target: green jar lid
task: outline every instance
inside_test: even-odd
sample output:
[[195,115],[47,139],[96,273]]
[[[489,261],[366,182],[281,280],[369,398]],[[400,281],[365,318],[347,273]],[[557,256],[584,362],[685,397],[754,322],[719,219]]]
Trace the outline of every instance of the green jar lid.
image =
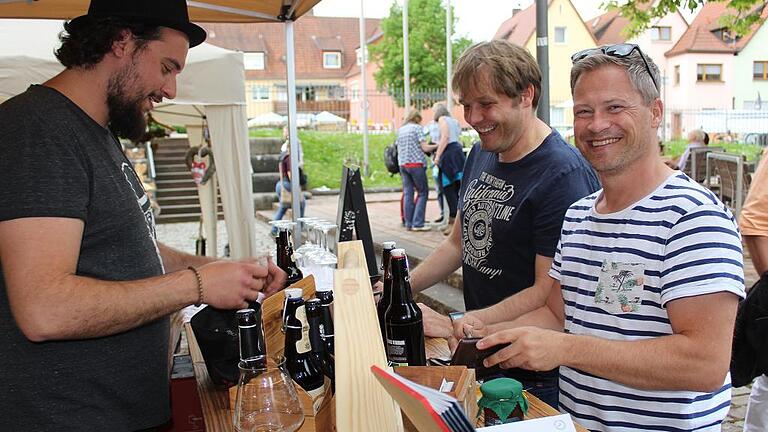
[[519,381],[509,378],[498,378],[483,383],[480,388],[482,396],[478,403],[480,409],[478,416],[483,409],[490,409],[503,421],[507,419],[518,405],[519,405],[524,416],[528,410],[528,402],[523,393],[523,389],[522,385]]
[[515,399],[522,394],[523,388],[520,382],[511,378],[498,378],[486,382],[481,385],[480,389],[484,398],[491,400],[506,399]]

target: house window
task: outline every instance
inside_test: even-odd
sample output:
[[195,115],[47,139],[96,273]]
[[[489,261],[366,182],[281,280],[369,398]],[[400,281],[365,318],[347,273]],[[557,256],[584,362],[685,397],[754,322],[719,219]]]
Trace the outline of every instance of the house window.
[[269,86],[253,86],[251,89],[252,96],[252,100],[256,101],[261,100],[269,100]]
[[768,80],[768,61],[755,61],[753,68],[753,80]]
[[245,52],[244,55],[244,66],[246,70],[265,70],[265,52]]
[[323,67],[327,69],[341,69],[341,52],[323,52]]
[[680,65],[675,65],[674,68],[674,83],[675,85],[679,85],[680,83]]
[[555,27],[555,32],[554,39],[555,43],[563,44],[566,43],[566,27]]
[[697,81],[700,82],[711,81],[722,82],[722,64],[697,64]]
[[650,28],[651,34],[651,39],[654,41],[671,41],[671,27],[667,26],[654,26]]

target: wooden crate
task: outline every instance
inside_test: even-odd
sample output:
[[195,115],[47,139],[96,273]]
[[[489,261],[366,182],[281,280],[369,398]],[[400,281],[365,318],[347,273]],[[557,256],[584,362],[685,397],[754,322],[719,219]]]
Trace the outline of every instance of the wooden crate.
[[[459,401],[470,421],[474,421],[478,411],[476,382],[474,369],[469,369],[464,366],[407,366],[394,368],[395,373],[424,386],[439,390],[443,379],[454,383],[452,391],[446,393]],[[417,430],[404,413],[401,412],[405,429],[408,432],[417,432]]]

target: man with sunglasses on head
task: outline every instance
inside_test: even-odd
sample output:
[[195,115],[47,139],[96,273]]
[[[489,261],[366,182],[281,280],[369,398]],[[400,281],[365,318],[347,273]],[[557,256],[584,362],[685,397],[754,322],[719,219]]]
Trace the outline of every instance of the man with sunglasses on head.
[[[486,360],[486,364],[543,371],[560,366],[560,408],[590,430],[604,431],[680,430],[718,431],[729,409],[731,395],[729,369],[732,335],[738,301],[744,294],[741,242],[732,213],[709,191],[679,171],[673,171],[660,159],[656,138],[657,128],[663,120],[663,106],[658,94],[658,68],[635,45],[623,44],[583,51],[574,55],[571,76],[577,146],[597,172],[604,189],[573,204],[568,210],[550,275],[555,286],[545,305],[511,322],[496,324],[492,334],[477,343],[481,350],[499,344],[511,344]],[[475,332],[490,330],[481,326]]]
[[[464,52],[457,63],[452,83],[464,111],[464,118],[479,134],[480,142],[474,145],[465,163],[456,222],[448,238],[411,273],[411,286],[417,292],[444,279],[458,268],[462,268],[465,308],[482,315],[482,310],[520,291],[521,303],[543,303],[547,297],[550,285],[547,271],[551,265],[565,212],[570,204],[599,188],[596,175],[576,149],[565,142],[559,134],[535,116],[541,90],[541,75],[536,61],[526,49],[499,39],[475,45]],[[531,392],[552,405],[557,405],[557,371],[543,370],[515,375]],[[449,337],[453,329],[449,318],[422,305],[425,331],[428,336]]]

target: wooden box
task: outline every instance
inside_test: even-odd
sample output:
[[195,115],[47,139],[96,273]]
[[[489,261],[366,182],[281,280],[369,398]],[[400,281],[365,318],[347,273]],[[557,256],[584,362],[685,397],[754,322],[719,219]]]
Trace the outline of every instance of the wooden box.
[[[454,383],[452,391],[446,393],[459,401],[470,421],[474,421],[478,412],[476,382],[474,369],[469,369],[464,366],[407,366],[394,368],[395,373],[424,386],[439,390],[443,379]],[[416,428],[401,411],[403,418],[404,427],[406,432],[417,432]]]

